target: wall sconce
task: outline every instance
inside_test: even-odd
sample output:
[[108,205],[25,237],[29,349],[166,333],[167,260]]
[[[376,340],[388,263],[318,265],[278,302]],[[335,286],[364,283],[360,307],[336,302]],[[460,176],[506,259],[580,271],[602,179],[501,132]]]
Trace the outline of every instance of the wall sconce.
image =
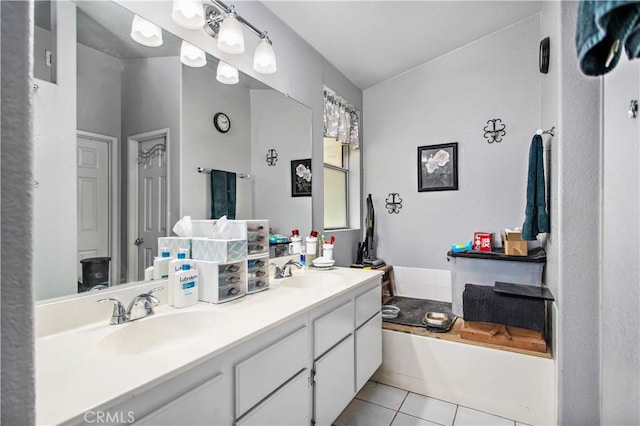
[[183,64],[192,67],[202,67],[206,65],[206,55],[204,51],[189,43],[185,41],[182,41],[180,53],[181,61]]
[[[503,124],[501,124],[501,119],[491,119],[487,121],[488,125],[484,127],[484,136],[490,144],[494,142],[500,143],[502,140],[502,136],[506,135],[506,126]],[[490,123],[493,127],[488,127]]]
[[203,27],[205,23],[204,18],[204,12],[201,0],[174,0],[172,10],[172,20],[184,28],[193,29],[199,29]]
[[160,27],[144,19],[135,14],[132,24],[131,34],[130,35],[133,40],[147,47],[157,47],[163,45],[162,32]]
[[238,83],[239,80],[238,71],[237,69],[222,61],[219,61],[217,69],[216,78],[219,82],[225,84],[229,84],[229,85]]
[[[245,49],[243,27],[246,27],[257,36],[260,40],[254,53],[253,68],[257,73],[268,74],[276,72],[277,66],[274,49],[266,31],[261,31],[237,13],[234,6],[228,6],[220,0],[211,0],[211,4],[203,6],[200,0],[174,0],[172,18],[177,24],[189,29],[204,28],[205,32],[218,40],[216,45],[221,51],[231,54],[242,54]],[[227,63],[225,67],[232,67]],[[202,20],[199,19],[202,12]]]

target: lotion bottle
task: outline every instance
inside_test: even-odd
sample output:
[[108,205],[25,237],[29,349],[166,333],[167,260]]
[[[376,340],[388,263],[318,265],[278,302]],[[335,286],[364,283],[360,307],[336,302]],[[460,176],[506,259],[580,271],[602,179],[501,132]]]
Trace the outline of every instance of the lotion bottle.
[[[182,265],[188,263],[189,263],[191,269],[194,269],[193,265],[187,257],[187,249],[179,249],[176,259],[169,261],[168,266],[168,288],[173,290],[176,279],[176,274],[182,271]],[[174,306],[173,299],[173,291],[169,291],[168,302],[170,306]]]
[[198,302],[198,273],[196,269],[191,269],[191,265],[188,263],[182,264],[182,270],[175,274],[175,280],[172,288],[173,290],[173,303],[176,308],[182,308],[194,305]]
[[168,278],[168,263],[173,259],[170,255],[169,251],[165,246],[161,250],[161,257],[155,257],[153,266],[154,268],[154,274],[153,279],[164,279]]

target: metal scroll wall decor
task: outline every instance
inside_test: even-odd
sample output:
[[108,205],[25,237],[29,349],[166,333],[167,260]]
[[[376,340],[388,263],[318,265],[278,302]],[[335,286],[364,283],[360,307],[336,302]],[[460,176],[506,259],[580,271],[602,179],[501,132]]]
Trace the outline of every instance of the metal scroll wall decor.
[[145,166],[149,164],[153,158],[160,157],[166,150],[166,146],[162,143],[158,143],[152,147],[148,150],[139,150],[138,154],[137,163]]
[[484,136],[490,144],[494,142],[498,143],[502,141],[502,136],[506,135],[506,126],[501,123],[501,119],[491,119],[487,121],[487,126],[484,127]]
[[389,214],[393,214],[393,213],[397,214],[399,213],[401,208],[402,208],[402,201],[404,201],[400,197],[398,193],[389,193],[389,197],[385,200],[386,204],[385,203],[385,208],[387,208]]
[[275,149],[269,149],[267,154],[266,155],[266,161],[268,166],[274,166],[278,159],[278,155]]

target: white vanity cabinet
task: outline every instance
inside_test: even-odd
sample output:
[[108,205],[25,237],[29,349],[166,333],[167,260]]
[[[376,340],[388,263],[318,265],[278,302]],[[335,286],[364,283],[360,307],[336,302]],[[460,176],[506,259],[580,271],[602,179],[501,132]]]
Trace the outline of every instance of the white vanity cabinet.
[[314,365],[313,370],[314,396],[313,419],[316,425],[330,425],[339,415],[380,365],[382,360],[382,351],[380,282],[376,280],[356,290],[339,300],[339,304],[333,304],[329,311],[318,315],[311,314],[311,321],[313,325]]
[[224,383],[222,374],[218,374],[217,376],[183,395],[138,421],[135,422],[136,425],[147,425],[151,426],[166,425],[186,426],[213,425],[223,424],[224,420],[224,413],[227,403],[219,396],[225,393]]
[[[291,424],[296,425],[309,423],[309,385],[307,364],[309,357],[308,342],[309,338],[307,326],[303,325],[260,350],[234,366],[235,380],[235,418],[238,425],[258,424],[265,425],[271,424],[278,425]],[[294,410],[289,411],[293,406]]]
[[[262,311],[262,318],[271,315],[269,325],[228,344],[223,350],[203,354],[182,369],[129,388],[113,400],[96,407],[88,416],[84,413],[77,414],[73,423],[86,423],[156,425],[330,425],[340,414],[381,363],[380,279],[373,277],[330,297],[318,297],[314,304],[303,310],[291,310],[292,315],[276,319],[272,311]],[[259,317],[252,312],[267,303],[275,303],[267,291],[254,295],[259,302],[244,316],[235,317],[237,328],[247,327]],[[211,333],[205,338],[214,340],[218,335]],[[295,293],[283,291],[280,297]],[[179,354],[189,349],[180,346]]]
[[382,360],[382,332],[381,297],[379,287],[374,287],[359,296],[355,298],[356,306],[356,320],[355,343],[356,369],[356,390],[361,389],[381,364]]

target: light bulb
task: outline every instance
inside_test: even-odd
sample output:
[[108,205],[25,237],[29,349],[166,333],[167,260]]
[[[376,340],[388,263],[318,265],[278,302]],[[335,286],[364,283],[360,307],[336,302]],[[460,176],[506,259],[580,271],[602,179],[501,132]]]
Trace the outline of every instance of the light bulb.
[[204,12],[203,5],[201,0],[173,0],[173,7],[171,16],[174,22],[183,27],[189,29],[199,29],[203,27],[205,22],[204,19]]
[[231,54],[240,54],[244,52],[244,40],[242,24],[238,20],[232,6],[231,12],[227,13],[225,18],[220,25],[220,30],[219,30],[217,47],[223,52]]
[[182,41],[180,53],[181,61],[183,64],[192,67],[201,67],[205,66],[207,62],[205,52],[193,45],[185,41]]
[[160,27],[136,15],[135,15],[132,23],[131,36],[132,39],[141,44],[150,47],[157,47],[163,45],[162,35],[162,31]]
[[235,84],[239,82],[238,70],[232,66],[220,60],[217,69],[216,79],[221,83],[226,84]]
[[258,44],[254,53],[253,67],[255,71],[264,74],[271,74],[276,72],[277,68],[275,53],[272,46],[271,42],[267,36],[261,38],[260,42]]

